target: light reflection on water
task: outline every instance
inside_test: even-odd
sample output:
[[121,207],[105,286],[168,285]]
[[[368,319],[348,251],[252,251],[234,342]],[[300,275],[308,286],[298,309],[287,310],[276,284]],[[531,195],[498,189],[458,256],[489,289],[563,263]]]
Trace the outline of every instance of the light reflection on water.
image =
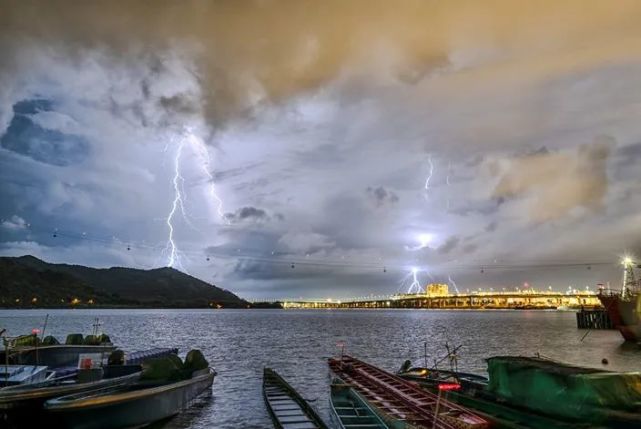
[[580,343],[585,331],[576,329],[575,314],[570,312],[540,311],[441,311],[411,310],[93,310],[1,310],[0,329],[7,328],[10,335],[22,334],[42,325],[45,315],[50,314],[47,332],[63,339],[70,332],[89,333],[95,317],[99,317],[105,331],[117,345],[126,350],[138,350],[159,346],[178,347],[183,355],[191,348],[200,348],[218,373],[212,393],[197,400],[192,408],[166,423],[153,426],[165,429],[204,428],[268,428],[271,423],[262,398],[261,383],[263,366],[271,366],[278,371],[329,420],[327,358],[338,353],[337,342],[346,342],[346,352],[392,371],[396,370],[406,358],[422,363],[424,342],[428,342],[428,357],[443,356],[445,341],[452,345],[463,345],[459,360],[459,369],[480,373],[485,371],[484,358],[496,355],[542,355],[580,365],[602,367],[601,358],[609,359],[608,369],[634,371],[641,369],[641,347],[624,345],[617,331],[593,331]]

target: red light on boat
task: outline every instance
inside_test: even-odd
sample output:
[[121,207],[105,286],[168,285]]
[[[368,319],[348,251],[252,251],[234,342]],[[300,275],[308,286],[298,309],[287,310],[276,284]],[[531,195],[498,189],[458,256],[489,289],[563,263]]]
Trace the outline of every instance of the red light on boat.
[[459,390],[461,387],[461,385],[457,383],[442,383],[438,385],[438,389],[442,391]]
[[40,330],[36,328],[32,329],[32,334],[34,335],[38,335],[40,332]]

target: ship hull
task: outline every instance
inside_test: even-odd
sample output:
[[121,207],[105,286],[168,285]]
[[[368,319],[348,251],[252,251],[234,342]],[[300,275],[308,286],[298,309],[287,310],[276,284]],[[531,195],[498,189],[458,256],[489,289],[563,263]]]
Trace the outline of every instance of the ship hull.
[[624,299],[618,295],[599,295],[599,299],[606,310],[614,326],[621,334],[626,341],[637,341],[641,340],[641,322],[639,318],[639,303],[640,305],[639,295],[634,294],[629,298]]

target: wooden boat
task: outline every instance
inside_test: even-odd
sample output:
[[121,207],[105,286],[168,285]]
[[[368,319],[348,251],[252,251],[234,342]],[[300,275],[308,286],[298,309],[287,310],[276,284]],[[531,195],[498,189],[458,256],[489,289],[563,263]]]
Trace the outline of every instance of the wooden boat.
[[191,378],[184,380],[162,384],[146,382],[139,382],[72,395],[65,396],[47,401],[44,406],[56,423],[66,428],[89,429],[110,429],[141,426],[165,419],[179,413],[190,404],[190,402],[206,390],[211,388],[216,373],[210,367],[193,373]]
[[403,424],[407,427],[415,427],[447,429],[484,429],[489,427],[489,421],[468,409],[421,388],[414,383],[401,378],[350,356],[345,355],[340,358],[330,358],[328,362],[331,370],[335,375],[348,383],[375,408],[377,414],[385,416],[384,420],[394,422],[394,424]]
[[129,384],[139,380],[141,372],[141,364],[147,360],[178,353],[176,348],[155,348],[149,350],[131,353],[125,365],[108,365],[103,367],[103,379],[92,381],[83,379],[82,374],[76,367],[70,368],[58,368],[52,371],[56,377],[39,382],[0,388],[0,417],[15,421],[29,420],[32,424],[42,417],[42,406],[47,400],[66,395],[74,394]]
[[331,385],[331,394],[330,398],[333,414],[337,422],[340,429],[391,429],[394,427],[385,423],[375,412],[369,405],[365,399],[360,395],[348,384],[335,377]]
[[269,368],[264,368],[263,381],[263,394],[275,427],[279,429],[327,429],[328,427],[308,403],[275,371]]

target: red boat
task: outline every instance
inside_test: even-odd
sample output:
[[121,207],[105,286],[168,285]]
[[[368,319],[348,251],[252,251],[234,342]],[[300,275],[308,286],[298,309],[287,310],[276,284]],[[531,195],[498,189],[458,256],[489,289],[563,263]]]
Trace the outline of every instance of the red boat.
[[[422,389],[415,383],[408,381],[367,363],[345,355],[340,358],[329,358],[329,366],[333,373],[347,383],[363,397],[364,397],[381,418],[399,423],[408,428],[469,429],[484,429],[489,427],[489,422],[471,411],[447,400],[438,395]],[[441,390],[445,391],[456,388],[453,384],[448,384]]]
[[621,291],[606,289],[600,285],[599,290],[598,297],[604,307],[608,313],[613,325],[618,329],[626,341],[639,341],[641,338],[641,321],[639,314],[641,311],[641,280],[636,279],[634,271],[634,267],[640,267],[637,263],[633,262],[631,258],[626,257],[622,262],[624,268],[623,283],[623,287]]

